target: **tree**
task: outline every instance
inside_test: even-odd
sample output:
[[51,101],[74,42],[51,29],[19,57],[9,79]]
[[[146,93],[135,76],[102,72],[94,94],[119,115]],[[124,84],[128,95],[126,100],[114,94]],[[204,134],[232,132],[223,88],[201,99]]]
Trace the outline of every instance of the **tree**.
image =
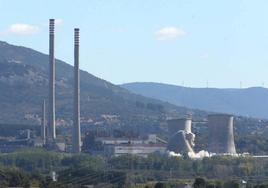
[[225,188],[239,188],[240,186],[238,182],[234,181],[227,181],[229,182],[225,182],[223,186]]
[[157,188],[165,188],[165,187],[164,183],[159,182],[157,183],[156,183],[154,187]]
[[28,176],[23,172],[18,170],[15,170],[11,169],[13,170],[8,170],[6,173],[6,177],[10,187],[15,187],[22,186],[26,188],[29,188],[30,186],[30,181]]
[[206,188],[206,183],[205,179],[201,178],[196,178],[194,183],[193,186],[195,188]]

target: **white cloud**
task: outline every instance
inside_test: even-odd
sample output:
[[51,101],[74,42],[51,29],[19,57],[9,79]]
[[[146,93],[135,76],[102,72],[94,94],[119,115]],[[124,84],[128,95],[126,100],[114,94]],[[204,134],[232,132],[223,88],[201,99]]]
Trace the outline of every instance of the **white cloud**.
[[55,25],[61,25],[63,23],[63,19],[55,19]]
[[38,33],[40,30],[41,29],[37,26],[29,25],[30,24],[16,23],[18,24],[14,24],[8,27],[10,28],[7,29],[7,33],[22,35],[30,35]]
[[185,35],[186,35],[186,33],[183,29],[175,27],[164,27],[155,32],[156,39],[159,40],[173,40],[179,37],[181,37]]

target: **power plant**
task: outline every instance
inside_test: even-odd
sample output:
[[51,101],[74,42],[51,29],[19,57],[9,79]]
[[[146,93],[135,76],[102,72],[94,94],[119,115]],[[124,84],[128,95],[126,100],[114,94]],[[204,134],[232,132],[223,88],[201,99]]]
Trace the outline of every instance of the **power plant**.
[[233,125],[233,116],[226,114],[213,114],[208,116],[208,120],[209,138],[209,142],[208,151],[211,153],[217,153],[236,154],[236,150],[234,142]]
[[208,147],[201,151],[197,153],[194,152],[194,147],[195,135],[191,132],[191,128],[192,120],[188,118],[180,119],[174,119],[166,121],[168,125],[169,139],[167,149],[169,152],[173,152],[179,154],[187,154],[191,158],[201,158],[205,156],[208,156],[216,154],[221,154],[236,155],[236,152],[234,140],[233,125],[233,116],[226,114],[213,114],[208,116],[207,120],[208,119],[207,123],[208,129]]
[[[53,146],[59,145],[56,140],[55,113],[55,68],[54,45],[54,34],[55,20],[50,18],[49,23],[49,80],[48,113],[48,125],[46,122],[46,103],[44,99],[43,103],[42,110],[41,135],[43,145],[49,145],[49,148],[56,148]],[[233,116],[224,114],[214,114],[208,116],[208,123],[209,137],[207,150],[211,153],[222,154],[236,154],[235,143],[234,145],[233,122]],[[201,155],[208,156],[207,152],[203,150],[198,153],[195,153],[194,149],[195,134],[192,133],[192,118],[183,118],[179,119],[172,119],[167,121],[169,139],[167,145],[167,151],[183,154],[187,153],[189,157],[196,158]],[[79,28],[74,28],[74,88],[73,92],[74,96],[73,105],[73,119],[72,142],[72,153],[80,153],[82,143],[81,139],[80,116],[80,79],[79,62],[80,32]]]
[[48,136],[47,134],[48,143],[52,143],[55,142],[56,136],[55,117],[55,66],[54,47],[54,33],[55,21],[54,19],[50,19],[49,22],[49,98],[48,117]]
[[[48,133],[46,136],[45,123],[46,125],[45,118],[45,101],[43,107],[43,111],[41,137],[45,145],[47,143],[49,148],[53,148],[58,147],[59,143],[56,143],[56,138],[55,115],[55,67],[54,44],[54,40],[55,36],[54,34],[55,20],[50,18],[49,23],[49,95],[48,100],[49,98],[48,117]],[[74,32],[74,102],[73,109],[74,107],[73,120],[72,143],[72,149],[75,154],[81,152],[81,141],[80,118],[80,85],[79,62],[79,29],[75,27]]]
[[74,153],[78,153],[81,152],[81,141],[80,122],[80,83],[79,64],[79,30],[80,29],[76,28],[74,30],[74,110],[73,129],[73,151]]

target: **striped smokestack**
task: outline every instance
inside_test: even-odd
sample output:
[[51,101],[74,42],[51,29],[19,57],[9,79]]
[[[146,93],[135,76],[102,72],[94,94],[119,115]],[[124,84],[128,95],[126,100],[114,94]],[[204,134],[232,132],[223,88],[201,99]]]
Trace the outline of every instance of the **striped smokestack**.
[[79,64],[79,30],[80,29],[76,28],[74,30],[74,117],[73,124],[74,122],[73,133],[73,151],[74,153],[78,153],[81,152],[81,140],[80,121],[80,83]]
[[54,142],[56,138],[55,119],[55,67],[54,48],[54,31],[55,21],[54,19],[50,19],[49,22],[49,99],[48,118],[48,135],[47,135],[50,142]]

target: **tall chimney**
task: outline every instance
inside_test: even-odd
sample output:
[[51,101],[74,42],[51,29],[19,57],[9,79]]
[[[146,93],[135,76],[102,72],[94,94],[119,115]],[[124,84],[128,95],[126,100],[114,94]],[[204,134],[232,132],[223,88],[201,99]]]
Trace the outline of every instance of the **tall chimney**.
[[46,103],[44,99],[43,103],[42,108],[42,115],[41,130],[41,136],[43,143],[44,146],[46,143]]
[[73,152],[76,153],[80,153],[81,151],[81,141],[80,122],[80,83],[79,64],[79,30],[80,29],[76,28],[74,30],[74,117],[73,124],[74,122],[73,133]]
[[55,67],[54,48],[54,31],[55,21],[54,19],[50,19],[49,22],[49,100],[48,119],[48,138],[50,142],[54,142],[55,138],[56,138],[55,119]]

